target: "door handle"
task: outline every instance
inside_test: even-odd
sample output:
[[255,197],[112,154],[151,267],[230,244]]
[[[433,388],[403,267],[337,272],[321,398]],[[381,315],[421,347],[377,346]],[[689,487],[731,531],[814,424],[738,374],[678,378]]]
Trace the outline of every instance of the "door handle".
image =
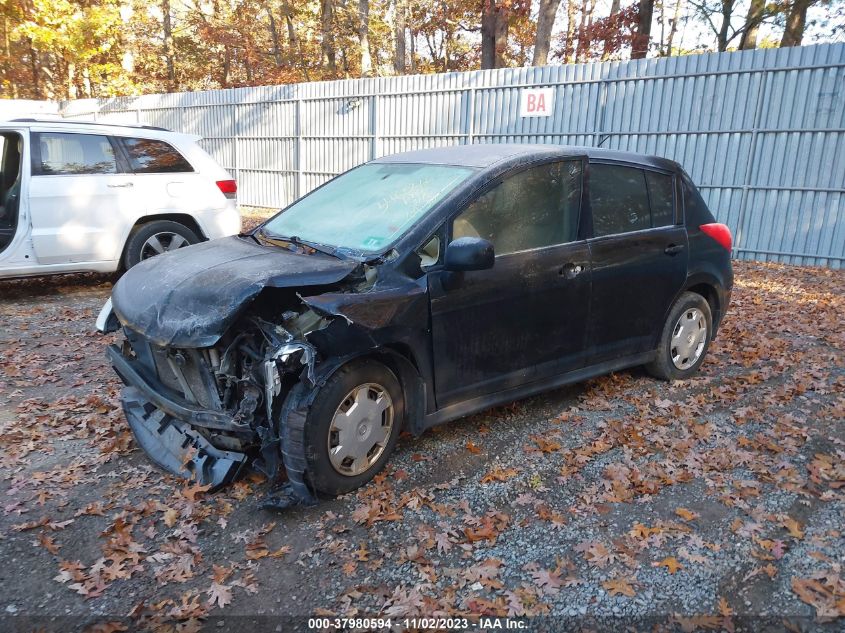
[[671,244],[664,249],[664,253],[673,256],[681,252],[684,248],[684,244]]
[[576,277],[585,269],[581,264],[568,263],[559,269],[559,275],[571,279]]
[[110,188],[121,188],[132,187],[134,183],[130,182],[126,182],[128,183],[116,184],[108,184],[107,186]]

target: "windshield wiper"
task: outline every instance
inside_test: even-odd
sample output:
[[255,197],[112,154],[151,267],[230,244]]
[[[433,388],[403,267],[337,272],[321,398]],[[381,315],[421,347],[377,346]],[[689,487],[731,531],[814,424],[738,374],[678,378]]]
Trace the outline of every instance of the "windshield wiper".
[[268,232],[262,227],[257,230],[255,235],[259,239],[275,244],[280,242],[292,244],[304,248],[309,248],[322,253],[341,259],[343,258],[338,254],[338,248],[316,242],[304,240],[298,236],[284,236],[275,234]]

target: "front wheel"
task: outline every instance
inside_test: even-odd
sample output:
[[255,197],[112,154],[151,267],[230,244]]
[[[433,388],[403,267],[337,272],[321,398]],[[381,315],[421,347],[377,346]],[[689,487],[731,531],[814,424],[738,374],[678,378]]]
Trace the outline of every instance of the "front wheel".
[[339,369],[319,391],[309,411],[305,427],[306,460],[311,481],[316,489],[324,494],[337,495],[352,491],[368,482],[383,468],[394,448],[403,423],[404,402],[401,386],[392,371],[377,361],[367,359],[352,362]]
[[680,380],[688,378],[697,371],[703,361],[712,338],[713,327],[712,314],[709,304],[701,295],[690,292],[684,292],[672,307],[662,331],[655,359],[645,367],[649,373],[658,378],[665,380]]
[[145,259],[167,252],[197,243],[200,239],[190,228],[177,222],[168,220],[159,220],[137,226],[131,232],[126,246],[124,258],[124,267],[128,269]]

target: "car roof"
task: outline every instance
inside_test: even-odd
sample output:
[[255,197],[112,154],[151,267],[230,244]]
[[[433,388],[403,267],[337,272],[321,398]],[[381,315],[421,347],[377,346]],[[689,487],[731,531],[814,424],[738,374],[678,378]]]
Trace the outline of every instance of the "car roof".
[[83,132],[126,136],[127,134],[147,138],[157,138],[184,137],[193,140],[199,140],[200,136],[172,131],[166,128],[146,124],[116,123],[99,121],[45,117],[23,117],[0,121],[0,127],[8,127],[29,128],[37,130],[43,130],[47,129],[65,132]]
[[591,159],[625,162],[674,171],[680,168],[674,161],[661,157],[622,151],[583,146],[528,144],[492,144],[483,143],[423,149],[395,154],[376,159],[374,163],[414,163],[489,168],[504,162],[510,163],[528,161],[534,159],[579,156],[586,156]]

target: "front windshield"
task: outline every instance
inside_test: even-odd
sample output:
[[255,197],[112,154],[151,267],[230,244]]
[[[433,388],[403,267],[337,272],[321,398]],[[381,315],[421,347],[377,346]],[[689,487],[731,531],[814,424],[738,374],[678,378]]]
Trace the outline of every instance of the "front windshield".
[[369,253],[380,251],[394,243],[420,218],[459,184],[470,176],[476,170],[464,167],[422,164],[370,163],[361,166],[343,174],[296,202],[281,214],[270,220],[263,227],[264,231],[275,236],[297,237],[304,241]]

